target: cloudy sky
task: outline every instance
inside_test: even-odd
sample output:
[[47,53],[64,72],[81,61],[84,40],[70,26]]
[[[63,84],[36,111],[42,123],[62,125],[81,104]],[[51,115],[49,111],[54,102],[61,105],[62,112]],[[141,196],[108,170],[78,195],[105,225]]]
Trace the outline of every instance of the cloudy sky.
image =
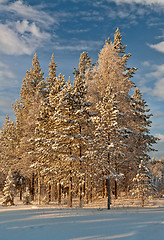
[[123,37],[123,43],[127,45],[126,52],[133,54],[129,61],[129,66],[134,66],[138,68],[133,80],[140,89],[153,114],[151,133],[161,138],[161,140],[156,147],[159,151],[155,155],[159,157],[164,156],[164,60],[164,0],[62,0],[25,0],[27,1],[19,0],[14,1],[6,0],[0,0],[0,128],[4,124],[6,114],[9,114],[10,118],[14,120],[14,114],[11,106],[19,96],[22,80],[26,73],[30,68],[34,53],[37,52],[42,69],[46,78],[48,70],[48,65],[53,52],[58,66],[57,72],[65,74],[67,79],[69,75],[72,76],[73,69],[77,66],[80,55],[83,51],[87,51],[95,63],[97,60],[97,56],[105,41],[109,36],[112,40],[115,31],[118,26]]

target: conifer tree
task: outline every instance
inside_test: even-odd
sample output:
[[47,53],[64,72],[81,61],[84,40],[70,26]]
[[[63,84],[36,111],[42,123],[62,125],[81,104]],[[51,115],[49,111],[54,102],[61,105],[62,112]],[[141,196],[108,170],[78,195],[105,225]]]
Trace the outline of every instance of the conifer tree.
[[154,185],[153,184],[152,179],[152,175],[150,170],[143,160],[140,161],[142,162],[140,162],[136,176],[133,180],[134,182],[134,187],[133,194],[137,196],[141,199],[142,208],[143,206],[144,208],[145,201],[147,197],[153,194],[153,191],[154,193],[156,189]]
[[50,77],[46,78],[46,88],[48,92],[49,94],[50,92],[55,85],[56,77],[56,70],[57,64],[55,63],[55,59],[54,54],[52,54],[51,59],[49,66],[49,76]]
[[47,83],[46,87],[48,90],[46,96],[46,97],[42,103],[39,116],[37,120],[37,125],[35,131],[36,135],[36,139],[35,144],[37,155],[37,163],[32,166],[40,169],[41,173],[44,178],[45,183],[47,182],[51,182],[52,177],[56,182],[59,175],[60,175],[56,167],[56,156],[53,149],[52,148],[54,141],[55,131],[54,133],[55,124],[56,124],[54,120],[55,109],[58,104],[60,97],[58,97],[63,88],[64,88],[65,82],[64,76],[60,73],[58,77],[56,77],[56,65],[54,62],[53,57],[51,63],[50,61],[49,70],[49,78],[46,79]]
[[14,205],[14,192],[15,186],[12,175],[11,171],[10,169],[6,178],[5,185],[3,190],[4,196],[3,200],[2,205],[7,205],[9,206]]
[[17,154],[18,144],[18,139],[17,135],[16,126],[14,122],[10,120],[8,114],[6,117],[5,125],[4,123],[0,136],[1,135],[0,141],[1,151],[0,156],[1,154],[1,169],[5,175],[6,174],[8,173],[8,169],[12,167],[13,169],[17,169],[18,158]]
[[155,151],[154,147],[153,149],[152,146],[153,144],[157,143],[158,138],[157,138],[150,134],[150,129],[152,121],[151,122],[150,117],[153,115],[149,113],[151,109],[147,108],[147,104],[145,100],[142,97],[142,95],[139,89],[137,88],[135,88],[134,95],[133,93],[132,100],[133,117],[134,123],[135,131],[137,135],[136,137],[137,143],[136,142],[137,146],[136,155],[142,159],[150,159],[149,155],[147,154],[151,151]]
[[16,105],[13,105],[13,107],[15,112],[17,127],[20,135],[20,139],[22,136],[24,131],[23,127],[25,127],[26,123],[26,119],[28,115],[28,111],[36,96],[36,94],[40,95],[42,99],[45,90],[45,86],[43,74],[41,71],[41,70],[37,54],[35,54],[33,58],[32,65],[32,66],[29,72],[28,70],[26,73],[25,79],[24,77],[22,86],[21,90],[20,95],[21,100],[20,101],[16,101]]
[[93,78],[89,83],[88,81],[89,89],[89,94],[92,95],[93,101],[97,103],[101,100],[102,100],[104,91],[109,84],[112,88],[115,93],[119,92],[120,93],[125,93],[121,95],[125,97],[129,94],[129,93],[132,87],[136,85],[131,80],[136,70],[136,68],[135,67],[131,68],[127,67],[127,62],[131,54],[125,54],[125,52],[126,46],[122,46],[122,37],[119,31],[119,29],[117,29],[115,33],[113,44],[109,38],[106,42],[104,46],[100,52],[98,60],[97,65],[94,70],[94,73]]
[[122,150],[122,154],[115,159],[115,163],[118,173],[123,172],[126,179],[126,174],[130,172],[132,155],[126,146],[130,146],[131,142],[132,132],[131,119],[133,115],[133,112],[131,108],[131,99],[130,92],[133,86],[135,86],[131,79],[135,72],[136,68],[127,68],[127,62],[131,54],[125,54],[125,48],[127,47],[122,45],[121,38],[122,38],[118,29],[117,28],[114,38],[114,43],[109,38],[100,52],[98,60],[97,65],[94,69],[93,79],[89,83],[89,93],[93,102],[93,112],[97,114],[100,118],[101,115],[99,109],[96,107],[99,102],[103,102],[104,94],[106,87],[112,87],[112,93],[115,94],[115,97],[118,104],[117,107],[118,111],[122,114],[118,119],[119,127],[125,135],[126,137],[123,141],[124,148],[120,146]]
[[[35,160],[35,148],[34,143],[35,135],[36,121],[39,115],[39,111],[41,102],[45,96],[45,86],[43,74],[41,70],[40,64],[38,58],[36,53],[33,58],[31,70],[27,71],[23,82],[20,94],[21,101],[16,101],[16,105],[13,105],[14,111],[15,111],[17,135],[19,136],[19,142],[18,151],[20,162],[19,168],[25,175],[29,177],[33,175],[30,166]],[[22,166],[22,160],[25,163]]]
[[97,149],[96,154],[97,157],[95,165],[98,170],[100,174],[99,178],[104,178],[107,180],[108,192],[108,209],[110,209],[110,179],[112,178],[116,180],[121,177],[117,171],[117,162],[121,157],[124,153],[125,144],[124,143],[124,139],[126,138],[127,134],[120,123],[120,117],[122,117],[122,112],[118,108],[118,104],[117,100],[116,95],[112,93],[112,89],[109,85],[105,92],[104,98],[99,103],[96,108],[100,111],[100,115],[94,118],[95,122],[95,144]]
[[155,158],[155,156],[151,159],[150,163],[150,167],[153,174],[153,181],[155,185],[158,190],[159,195],[161,195],[163,190],[164,190],[164,160],[162,156],[159,160],[159,158]]
[[[82,198],[81,194],[82,194],[84,198],[84,190],[86,171],[87,158],[87,154],[89,147],[91,143],[91,124],[90,115],[91,117],[90,108],[91,102],[88,101],[86,96],[87,94],[87,81],[90,76],[93,69],[93,65],[91,59],[86,52],[83,52],[80,57],[78,68],[74,70],[74,83],[73,87],[75,106],[75,117],[76,129],[77,143],[74,149],[78,149],[75,151],[77,151],[76,155],[79,156],[79,172],[81,176],[80,175],[79,182],[79,203],[81,206],[81,202]],[[83,188],[83,192],[82,193],[82,188]],[[83,187],[81,185],[83,184]]]

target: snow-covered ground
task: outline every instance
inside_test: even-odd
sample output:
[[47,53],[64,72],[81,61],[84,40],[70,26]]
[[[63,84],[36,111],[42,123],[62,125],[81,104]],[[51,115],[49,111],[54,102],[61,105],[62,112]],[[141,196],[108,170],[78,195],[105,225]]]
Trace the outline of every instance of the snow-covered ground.
[[127,207],[115,204],[110,210],[103,208],[85,208],[79,209],[57,208],[52,205],[46,206],[41,206],[33,205],[27,206],[19,205],[11,207],[0,207],[0,240],[69,240],[105,240],[109,239],[144,240],[164,240],[164,199],[160,199],[155,201],[151,206],[142,208],[137,206]]

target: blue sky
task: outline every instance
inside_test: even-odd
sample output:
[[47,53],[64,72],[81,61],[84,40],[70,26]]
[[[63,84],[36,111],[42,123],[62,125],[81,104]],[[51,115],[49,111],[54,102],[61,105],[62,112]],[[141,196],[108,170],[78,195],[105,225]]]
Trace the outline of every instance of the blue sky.
[[0,127],[4,123],[6,114],[9,114],[10,118],[14,120],[14,114],[11,106],[19,96],[22,80],[26,73],[26,70],[30,69],[34,53],[37,52],[42,69],[46,77],[48,73],[48,65],[53,52],[58,66],[57,72],[65,75],[67,80],[69,75],[72,76],[73,68],[77,67],[80,55],[83,51],[87,51],[90,57],[96,62],[99,51],[103,46],[105,41],[109,36],[113,41],[113,35],[118,26],[123,37],[123,44],[127,45],[126,52],[133,54],[129,61],[129,66],[134,66],[138,68],[133,80],[140,89],[153,114],[151,133],[161,138],[161,140],[156,147],[159,151],[155,155],[159,157],[164,156],[164,60],[164,0],[62,0],[25,0],[12,1],[8,0],[0,0]]

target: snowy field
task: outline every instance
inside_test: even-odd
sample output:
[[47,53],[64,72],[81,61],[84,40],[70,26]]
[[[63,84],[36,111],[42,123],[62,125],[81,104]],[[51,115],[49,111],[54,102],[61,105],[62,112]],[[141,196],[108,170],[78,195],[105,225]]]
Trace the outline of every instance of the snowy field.
[[84,208],[80,209],[54,208],[52,205],[48,206],[39,206],[35,205],[27,206],[19,205],[11,207],[0,207],[0,240],[69,240],[105,240],[109,239],[134,240],[164,240],[164,199],[161,199],[151,206],[142,208],[140,207],[113,207],[109,210],[102,208]]

